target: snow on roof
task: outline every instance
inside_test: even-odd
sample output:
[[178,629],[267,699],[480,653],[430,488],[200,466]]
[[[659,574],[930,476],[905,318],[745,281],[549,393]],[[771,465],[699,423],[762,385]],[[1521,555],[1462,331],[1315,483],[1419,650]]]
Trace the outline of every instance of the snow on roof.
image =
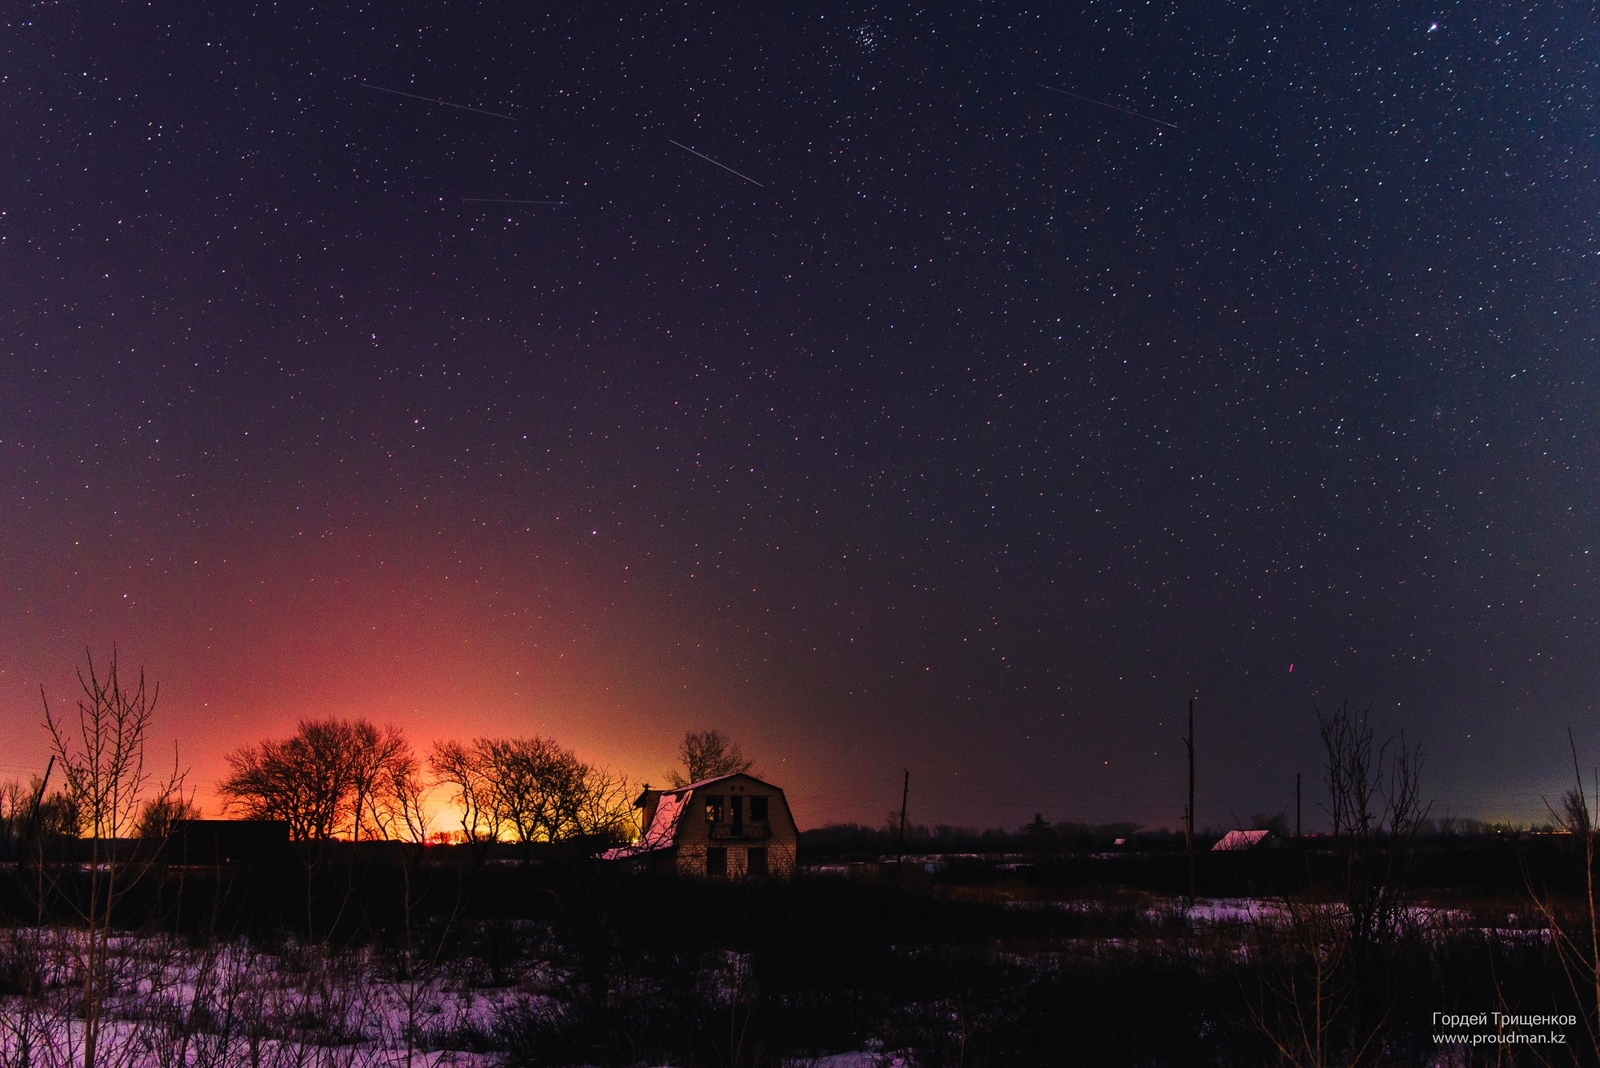
[[1249,850],[1264,844],[1272,832],[1266,829],[1248,830],[1235,829],[1230,831],[1213,846],[1213,851],[1234,851]]
[[615,860],[672,847],[675,843],[676,828],[690,795],[689,787],[661,796],[651,824],[639,841],[630,845],[607,850],[600,855],[601,859]]
[[[708,778],[666,791],[660,792],[656,810],[650,826],[640,840],[630,845],[611,849],[600,854],[598,859],[617,860],[675,846],[676,827],[692,795],[697,789],[730,779],[743,777],[780,791],[781,789],[743,772]],[[654,791],[647,791],[640,799],[640,804]]]
[[687,791],[661,796],[651,824],[638,845],[647,850],[667,847],[674,844],[676,828],[688,800]]

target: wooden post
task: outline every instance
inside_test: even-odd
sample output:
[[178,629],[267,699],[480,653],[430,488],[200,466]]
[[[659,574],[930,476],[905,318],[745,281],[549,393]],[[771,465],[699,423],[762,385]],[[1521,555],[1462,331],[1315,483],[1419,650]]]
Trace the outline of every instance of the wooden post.
[[30,840],[37,848],[37,864],[36,873],[38,880],[37,906],[38,910],[37,926],[43,929],[44,911],[44,865],[43,840],[38,834],[38,825],[39,813],[56,757],[52,754],[47,765],[46,771],[32,800],[26,834],[21,844],[25,850]]
[[1188,701],[1188,736],[1185,740],[1188,759],[1188,800],[1185,812],[1185,836],[1189,873],[1189,904],[1193,905],[1196,894],[1196,883],[1194,849],[1195,768],[1194,761],[1194,702],[1192,698]]
[[897,873],[901,865],[903,857],[903,850],[908,796],[909,790],[909,770],[905,768],[905,776],[903,788],[902,805],[900,813],[899,828],[897,847]]
[[32,799],[26,833],[28,835],[33,834],[36,827],[39,813],[55,760],[56,755],[52,754],[49,759],[46,771],[40,782],[39,786]]

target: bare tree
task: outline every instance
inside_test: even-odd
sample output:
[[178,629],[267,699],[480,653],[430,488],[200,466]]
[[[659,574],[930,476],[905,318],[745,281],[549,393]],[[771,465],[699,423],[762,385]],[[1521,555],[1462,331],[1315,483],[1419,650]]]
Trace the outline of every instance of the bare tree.
[[745,758],[740,747],[719,730],[713,728],[702,731],[688,731],[679,746],[679,755],[684,770],[672,769],[668,772],[669,780],[675,788],[708,779],[731,774],[751,772],[755,760]]
[[1326,782],[1330,798],[1330,813],[1336,838],[1345,832],[1363,836],[1369,831],[1372,818],[1372,801],[1377,787],[1371,780],[1373,735],[1363,712],[1359,717],[1352,714],[1347,700],[1327,718],[1317,711],[1320,738],[1325,751]]
[[403,921],[403,941],[397,961],[397,989],[406,1012],[404,1027],[405,1064],[412,1064],[424,1000],[446,942],[445,934],[434,940],[431,949],[419,938],[415,915],[419,901],[419,883],[423,883],[422,853],[430,831],[430,817],[422,801],[425,787],[418,773],[418,763],[408,745],[388,751],[378,763],[381,776],[372,783],[368,808],[374,829],[380,837],[401,842],[401,898]]
[[1339,864],[1327,886],[1314,882],[1302,900],[1284,902],[1286,917],[1257,925],[1258,937],[1250,955],[1261,982],[1248,1007],[1254,1023],[1275,1045],[1283,1064],[1308,1066],[1367,1064],[1379,1056],[1392,1025],[1396,993],[1389,961],[1407,931],[1406,895],[1413,841],[1429,811],[1420,796],[1421,747],[1408,747],[1403,734],[1376,746],[1366,711],[1355,713],[1347,700],[1327,716],[1317,712]]
[[35,777],[33,785],[35,801],[29,804],[25,818],[23,834],[37,846],[42,843],[57,843],[63,840],[81,838],[84,829],[81,808],[77,800],[66,791],[53,791],[47,795],[42,792],[43,783]]
[[386,757],[368,795],[367,810],[370,827],[375,837],[417,845],[424,843],[430,832],[431,818],[425,807],[423,797],[427,788],[420,776],[418,762],[407,743],[402,752],[392,753]]
[[325,841],[343,835],[359,841],[363,835],[381,837],[398,828],[396,790],[416,776],[416,757],[397,727],[380,730],[367,720],[301,720],[294,735],[282,741],[268,740],[242,747],[226,755],[232,773],[219,785],[229,808],[250,818],[280,820],[289,824],[291,838],[298,841]]
[[461,813],[460,821],[463,832],[469,844],[498,841],[503,831],[500,806],[495,795],[495,783],[488,773],[488,763],[484,750],[487,740],[479,739],[467,745],[452,741],[437,743],[428,762],[437,782],[452,788]]
[[367,720],[356,720],[348,725],[350,735],[349,776],[352,791],[350,831],[352,839],[359,841],[365,831],[368,837],[409,839],[419,811],[413,803],[417,777],[417,760],[411,747],[399,729],[391,725],[381,732]]
[[141,839],[164,839],[170,836],[177,822],[200,818],[200,810],[193,804],[193,791],[183,792],[188,770],[181,770],[176,744],[174,747],[172,770],[156,795],[146,802],[140,812],[134,834]]
[[1596,808],[1600,798],[1600,780],[1586,788],[1574,740],[1569,728],[1569,745],[1572,754],[1575,786],[1563,795],[1557,807],[1547,805],[1558,827],[1575,837],[1584,870],[1584,889],[1580,905],[1583,915],[1576,922],[1551,893],[1540,893],[1528,876],[1529,896],[1551,932],[1551,939],[1576,1000],[1584,1007],[1583,1019],[1591,1050],[1600,1056],[1600,899],[1597,895],[1596,875],[1597,831]]
[[[83,946],[81,1013],[84,1068],[94,1068],[101,1032],[108,979],[107,965],[114,908],[122,891],[123,867],[114,841],[133,832],[141,800],[151,777],[145,763],[146,739],[158,698],[159,686],[148,689],[142,668],[134,685],[123,687],[115,649],[102,679],[89,653],[86,674],[81,668],[77,674],[82,690],[75,720],[55,716],[41,686],[45,723],[81,833],[89,840],[88,895],[81,914],[87,928]],[[182,788],[177,772],[159,792],[164,796]]]
[[573,752],[562,748],[554,740],[535,738],[489,740],[483,749],[488,761],[487,773],[494,785],[494,793],[502,821],[522,843],[541,841],[555,842],[577,833],[577,819],[588,769]]
[[192,803],[192,799],[181,794],[173,794],[155,798],[144,805],[135,828],[135,836],[144,839],[164,839],[170,836],[178,822],[200,818],[200,810]]
[[[358,842],[364,836],[410,838],[422,826],[416,757],[397,727],[380,730],[367,720],[301,720],[294,735],[282,741],[267,740],[235,750],[226,756],[232,772],[218,787],[227,800],[227,808],[256,819],[282,820],[288,824],[291,840],[308,844],[297,851],[306,872],[305,899],[308,938],[315,940],[317,874],[328,862],[331,841],[342,836]],[[353,887],[347,886],[343,903],[352,901]],[[342,904],[328,930],[333,930],[343,912]]]
[[523,843],[559,841],[581,835],[627,836],[634,820],[627,778],[589,765],[551,739],[535,738],[477,739],[468,744],[445,742],[436,745],[429,763],[438,781],[451,787],[462,812],[461,826],[470,842],[485,843],[508,837]]
[[1313,901],[1285,901],[1283,915],[1263,916],[1255,922],[1249,950],[1257,989],[1245,991],[1245,1006],[1252,1023],[1275,1047],[1281,1064],[1295,1068],[1322,1068],[1370,1063],[1369,1058],[1381,1045],[1384,1020],[1360,1020],[1352,971],[1350,929],[1342,908],[1333,902]]
[[1327,717],[1317,711],[1319,730],[1325,753],[1327,782],[1337,841],[1344,861],[1337,893],[1348,911],[1352,948],[1358,956],[1365,945],[1393,938],[1403,913],[1402,896],[1410,859],[1410,846],[1430,808],[1420,798],[1421,746],[1408,747],[1403,733],[1375,748],[1373,733],[1367,718],[1370,707],[1357,714],[1346,700]]
[[264,740],[258,745],[247,745],[225,755],[232,772],[218,787],[227,800],[226,806],[253,819],[281,820],[288,824],[291,839],[299,841],[331,839],[350,814],[351,785],[347,746],[349,733],[341,721],[330,719],[319,721],[300,721],[296,734],[283,742]]
[[73,799],[59,790],[47,796],[46,791],[56,761],[53,755],[43,776],[33,775],[19,802],[13,820],[16,853],[29,877],[26,883],[34,901],[37,925],[44,926],[49,894],[58,887],[58,877],[67,859],[67,842],[78,839],[81,828],[79,808]]
[[577,815],[577,834],[608,838],[621,842],[630,841],[639,830],[636,811],[632,802],[633,788],[627,777],[604,768],[590,767],[585,778]]
[[0,856],[8,860],[19,859],[24,845],[24,839],[29,827],[33,792],[14,779],[0,785]]

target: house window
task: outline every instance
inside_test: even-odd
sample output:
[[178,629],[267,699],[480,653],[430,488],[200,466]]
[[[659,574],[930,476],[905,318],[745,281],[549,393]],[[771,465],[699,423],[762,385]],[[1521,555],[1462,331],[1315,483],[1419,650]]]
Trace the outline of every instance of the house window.
[[706,875],[711,878],[727,878],[727,849],[723,847],[709,847],[706,852]]
[[749,799],[750,807],[750,821],[757,823],[765,823],[768,819],[768,798],[764,796],[754,796]]
[[735,796],[729,798],[731,808],[733,832],[735,836],[743,835],[744,813],[744,804],[745,798],[741,796]]
[[747,873],[750,878],[756,878],[765,877],[768,873],[768,862],[767,849],[763,847],[752,847],[748,850],[747,863]]
[[706,801],[706,818],[708,823],[717,823],[722,822],[724,797],[720,796],[707,796]]

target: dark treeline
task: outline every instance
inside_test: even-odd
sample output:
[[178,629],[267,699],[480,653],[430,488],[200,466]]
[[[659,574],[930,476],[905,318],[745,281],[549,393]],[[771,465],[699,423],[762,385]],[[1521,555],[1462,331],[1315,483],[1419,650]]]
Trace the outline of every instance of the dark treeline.
[[982,831],[962,826],[907,824],[903,838],[897,825],[874,827],[852,823],[832,824],[801,832],[801,846],[813,857],[865,859],[902,851],[914,853],[960,853],[1050,852],[1112,849],[1118,839],[1138,838],[1141,843],[1160,848],[1172,836],[1160,833],[1137,834],[1138,824],[1120,823],[1096,826],[1074,823],[1047,824],[1040,816],[1016,831],[995,828]]
[[[391,842],[282,843],[243,862],[200,850],[185,859],[181,834],[161,844],[128,839],[117,844],[128,887],[117,899],[114,926],[126,930],[166,930],[191,936],[218,931],[277,938],[287,935],[347,945],[361,944],[404,921],[406,908],[437,911],[440,892],[454,900],[491,901],[508,878],[536,882],[559,870],[593,870],[592,878],[627,879],[593,856],[609,839],[577,839],[555,843],[498,843],[487,850],[465,845],[415,847]],[[811,882],[847,881],[938,894],[976,887],[997,900],[1079,900],[1140,894],[1180,898],[1188,889],[1188,866],[1179,848],[1122,853],[1094,852],[909,854],[903,865],[889,860],[844,861],[831,849],[802,844],[800,868],[818,870]],[[1532,834],[1432,840],[1415,844],[1410,861],[1410,889],[1432,901],[1517,901],[1532,893],[1576,900],[1586,892],[1584,869],[1572,856],[1578,844],[1570,836]],[[1286,897],[1324,886],[1338,875],[1343,854],[1324,842],[1322,847],[1197,855],[1198,893],[1204,898]],[[87,842],[63,838],[48,852],[42,874],[36,856],[0,864],[0,921],[73,923],[88,893]]]
[[[113,923],[123,930],[159,929],[193,935],[216,929],[264,938],[275,931],[342,944],[359,944],[402,920],[403,879],[412,879],[413,909],[434,910],[442,886],[454,897],[491,899],[509,869],[535,881],[560,868],[611,869],[594,857],[611,839],[593,836],[556,842],[424,846],[393,842],[262,842],[222,855],[203,840],[193,843],[180,831],[165,841],[119,840],[111,849],[128,874]],[[864,838],[832,838],[821,831],[803,832],[799,864],[823,878],[941,893],[956,887],[979,887],[997,898],[1078,900],[1135,893],[1179,897],[1188,890],[1188,867],[1180,835],[1158,838],[1159,849],[1119,851],[1008,848],[1030,842],[1024,835],[1004,849],[920,851],[940,839],[920,840],[901,865],[875,849],[871,830]],[[1532,892],[1572,900],[1586,893],[1584,867],[1572,855],[1581,842],[1565,834],[1528,833],[1517,835],[1456,836],[1415,841],[1408,851],[1408,888],[1431,901],[1514,901]],[[1324,838],[1271,850],[1235,853],[1203,851],[1196,857],[1197,892],[1205,898],[1280,897],[1304,894],[1337,878],[1345,857],[1332,839]],[[40,851],[23,854],[13,838],[9,857],[0,856],[0,920],[73,923],[87,894],[88,841],[60,837]],[[994,848],[995,838],[976,840]]]
[[[919,872],[941,885],[1012,886],[1024,895],[1039,894],[1069,900],[1143,893],[1179,898],[1189,893],[1189,868],[1181,835],[1157,840],[1158,848],[1121,851],[1028,850],[979,852],[964,850],[908,852],[900,867],[909,881]],[[1405,849],[1406,893],[1412,899],[1434,902],[1526,900],[1531,889],[1565,898],[1581,896],[1587,891],[1583,865],[1572,854],[1582,844],[1562,834],[1529,833],[1522,835],[1459,836],[1418,840]],[[1329,893],[1345,874],[1348,855],[1340,842],[1327,836],[1297,846],[1246,852],[1214,852],[1205,847],[1195,857],[1195,891],[1200,898],[1277,898]],[[885,859],[803,848],[801,857],[814,864],[865,879],[897,870],[892,850]]]
[[[813,862],[841,860],[867,861],[904,854],[983,854],[1165,853],[1184,851],[1185,839],[1182,831],[1142,828],[1138,823],[1124,822],[1094,825],[1069,821],[1052,824],[1039,817],[1016,829],[991,828],[984,830],[961,826],[908,824],[903,839],[897,827],[845,823],[831,824],[801,832],[800,840],[805,856]],[[1542,836],[1566,833],[1555,824],[1526,827],[1468,819],[1425,820],[1410,839],[1421,852],[1486,847],[1512,842],[1531,842]],[[1281,817],[1253,819],[1251,828],[1272,830],[1276,836],[1273,846],[1280,848],[1294,845],[1298,840]],[[1298,841],[1309,850],[1331,850],[1341,838],[1324,833],[1307,835]],[[1196,832],[1197,849],[1210,850],[1227,832],[1214,828]]]

